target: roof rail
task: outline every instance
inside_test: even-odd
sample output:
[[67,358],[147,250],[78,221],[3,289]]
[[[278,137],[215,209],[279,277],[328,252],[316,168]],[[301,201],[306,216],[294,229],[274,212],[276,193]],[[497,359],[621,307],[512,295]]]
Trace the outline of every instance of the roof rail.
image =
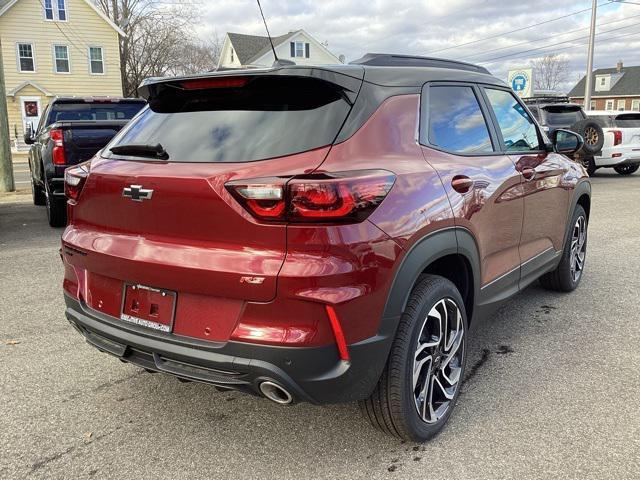
[[527,104],[555,103],[571,103],[569,97],[565,95],[546,95],[542,96],[527,97],[523,98],[522,97],[522,101]]
[[454,69],[471,71],[480,73],[491,74],[486,68],[469,63],[446,59],[420,56],[389,54],[367,53],[362,57],[349,63],[349,64],[372,66],[416,67],[430,67]]

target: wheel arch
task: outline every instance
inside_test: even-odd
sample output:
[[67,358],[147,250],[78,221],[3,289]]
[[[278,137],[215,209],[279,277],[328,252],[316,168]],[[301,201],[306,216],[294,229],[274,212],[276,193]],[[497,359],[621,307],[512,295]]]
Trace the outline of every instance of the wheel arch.
[[471,323],[477,299],[480,280],[480,266],[478,249],[474,238],[468,230],[458,227],[453,227],[431,233],[417,241],[405,255],[400,266],[396,271],[383,313],[380,333],[393,337],[399,319],[407,304],[414,286],[421,276],[425,274],[434,274],[442,276],[453,282],[459,290],[464,299],[469,323]]

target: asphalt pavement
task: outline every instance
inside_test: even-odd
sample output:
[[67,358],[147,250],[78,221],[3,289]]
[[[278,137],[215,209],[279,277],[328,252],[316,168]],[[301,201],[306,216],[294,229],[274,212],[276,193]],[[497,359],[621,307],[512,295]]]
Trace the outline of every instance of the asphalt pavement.
[[455,412],[447,427],[435,440],[423,445],[401,442],[376,431],[362,418],[356,405],[312,406],[304,403],[284,408],[263,399],[232,392],[222,393],[207,385],[179,383],[175,378],[145,372],[89,347],[65,319],[61,288],[62,268],[58,252],[61,230],[48,228],[44,208],[31,205],[29,195],[0,197],[0,478],[71,478],[344,479],[412,478],[417,479],[640,479],[640,254],[640,173],[624,178],[608,170],[595,176],[586,272],[579,290],[568,295],[547,292],[535,284],[500,308],[493,321],[471,339],[466,381]]

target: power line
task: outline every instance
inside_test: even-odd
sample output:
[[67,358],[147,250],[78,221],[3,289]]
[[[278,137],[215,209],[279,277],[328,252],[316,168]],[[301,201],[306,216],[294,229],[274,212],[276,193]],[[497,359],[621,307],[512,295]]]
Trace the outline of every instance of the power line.
[[[522,42],[499,48],[492,49],[470,55],[463,58],[467,60],[470,58],[481,56],[491,52],[506,50],[519,46],[531,44],[541,41],[557,38],[557,36],[562,36],[581,31],[590,29],[587,27],[581,28],[554,35],[539,38],[535,40],[526,41]],[[619,19],[599,24],[599,26],[603,26],[621,22],[629,20],[635,18],[640,17],[640,14],[629,17]]]
[[[574,42],[579,40],[588,39],[588,36],[584,36],[564,41],[546,45],[517,52],[508,53],[500,56],[482,60],[480,63],[497,60],[519,54],[524,53],[533,52],[542,49],[555,46]],[[634,24],[622,27],[615,28],[596,34],[597,36],[608,33],[621,30],[638,26],[640,23],[634,23]]]
[[[469,45],[510,34],[525,30],[538,26],[554,22],[566,18],[586,12],[591,10],[591,8],[587,8],[558,17],[547,20],[524,27],[509,31],[496,34],[490,36],[459,44],[448,47],[427,52],[426,55],[445,51]],[[616,2],[610,0],[598,6],[605,6]]]
[[[604,43],[609,41],[634,35],[640,35],[640,32],[631,32],[626,34],[618,35],[606,38],[600,40],[600,43]],[[582,47],[589,42],[581,42],[581,43],[553,50],[554,53],[579,47]],[[477,63],[482,64],[486,64],[495,63],[496,59],[489,59],[477,62]],[[529,52],[524,50],[523,52],[519,52],[513,55],[517,55]],[[540,48],[549,48],[555,45],[548,45]],[[548,52],[542,52],[545,53],[550,53]]]

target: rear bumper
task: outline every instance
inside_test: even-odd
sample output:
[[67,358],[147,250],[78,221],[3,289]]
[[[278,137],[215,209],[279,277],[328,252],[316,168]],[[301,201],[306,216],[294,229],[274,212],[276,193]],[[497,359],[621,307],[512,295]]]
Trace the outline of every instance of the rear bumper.
[[[601,167],[610,167],[629,164],[640,164],[640,147],[636,145],[637,146],[621,146],[604,148],[601,156],[594,157],[596,166]],[[618,156],[613,157],[614,154]]]
[[147,369],[171,374],[184,379],[208,383],[219,387],[259,394],[259,384],[265,381],[274,381],[289,391],[294,400],[319,404],[348,402],[367,398],[374,389],[386,361],[391,339],[383,336],[377,336],[349,346],[350,362],[340,361],[336,346],[302,348],[261,345],[241,342],[208,342],[175,335],[154,332],[135,325],[125,324],[119,320],[88,308],[85,304],[65,294],[66,316],[69,321],[85,338],[87,342],[100,350],[118,357],[123,360]]

